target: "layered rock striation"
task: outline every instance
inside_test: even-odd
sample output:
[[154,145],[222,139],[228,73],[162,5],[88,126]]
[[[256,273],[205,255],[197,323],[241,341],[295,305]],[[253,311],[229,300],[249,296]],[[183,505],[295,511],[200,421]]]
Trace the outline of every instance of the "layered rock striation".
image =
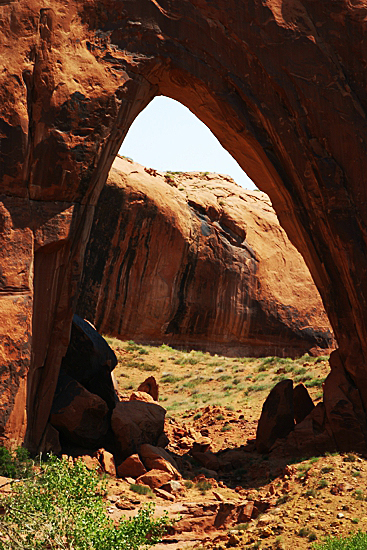
[[204,173],[160,173],[123,158],[116,158],[98,203],[85,258],[80,297],[77,308],[79,314],[93,322],[100,332],[112,334],[120,338],[155,344],[164,343],[177,346],[197,348],[215,352],[259,356],[263,355],[295,356],[312,351],[327,350],[333,346],[333,339],[320,297],[301,256],[287,238],[277,219],[268,197],[259,191],[245,191],[228,177]]

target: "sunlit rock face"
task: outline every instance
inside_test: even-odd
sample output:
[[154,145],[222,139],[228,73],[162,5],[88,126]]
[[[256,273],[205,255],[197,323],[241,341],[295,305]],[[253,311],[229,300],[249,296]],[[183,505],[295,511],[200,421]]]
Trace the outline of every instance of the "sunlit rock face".
[[290,242],[281,228],[267,196],[259,191],[245,191],[228,177],[205,173],[159,173],[123,158],[116,158],[97,206],[86,254],[77,311],[96,325],[99,331],[121,338],[156,344],[166,343],[172,345],[234,355],[268,355],[297,356],[309,351],[325,353],[333,346],[333,339],[320,297],[301,256]]
[[75,309],[84,256],[95,205],[116,154],[131,123],[155,95],[166,95],[183,103],[204,121],[262,191],[268,193],[283,228],[305,259],[321,295],[339,345],[337,361],[345,375],[345,386],[357,391],[365,410],[367,406],[367,192],[366,117],[367,103],[365,33],[366,4],[340,1],[282,0],[216,0],[210,3],[203,0],[72,0],[66,4],[60,1],[23,0],[0,2],[1,79],[0,84],[1,201],[0,234],[1,273],[0,280],[0,327],[1,387],[0,434],[5,442],[26,440],[28,446],[36,450],[46,426],[56,384],[59,367],[68,344],[72,314]]

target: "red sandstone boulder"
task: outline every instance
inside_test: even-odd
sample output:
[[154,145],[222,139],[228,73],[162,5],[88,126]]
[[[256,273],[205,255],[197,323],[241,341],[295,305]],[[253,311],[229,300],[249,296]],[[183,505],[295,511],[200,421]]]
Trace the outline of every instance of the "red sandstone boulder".
[[145,392],[152,396],[152,397],[154,401],[158,401],[159,390],[158,385],[154,376],[150,376],[139,385],[138,390],[140,392]]
[[[301,256],[289,241],[281,228],[267,196],[263,193],[245,190],[228,177],[211,174],[192,173],[176,175],[169,184],[163,174],[152,175],[138,164],[116,157],[97,207],[85,260],[81,293],[77,309],[80,315],[92,319],[100,331],[117,335],[121,338],[154,343],[161,342],[225,353],[248,355],[299,355],[316,347],[331,348],[333,340],[320,298]],[[158,392],[140,386],[139,390],[148,391],[156,400]],[[123,238],[119,238],[122,223],[124,228]],[[142,232],[141,219],[145,224]]]
[[169,453],[162,448],[156,447],[152,445],[146,444],[142,444],[139,450],[139,454],[148,471],[149,470],[154,469],[165,471],[173,475],[175,479],[179,479],[182,477],[178,470],[177,464],[175,460],[169,455]]
[[111,422],[112,429],[115,436],[115,440],[118,451],[122,458],[126,458],[135,452],[145,443],[156,444],[159,437],[163,432],[164,428],[165,409],[156,403],[147,403],[140,401],[128,401],[118,403],[112,413]]
[[129,401],[140,401],[150,403],[154,403],[155,401],[151,395],[150,394],[143,391],[135,391],[130,394]]
[[119,477],[124,477],[124,478],[128,477],[137,478],[146,473],[147,471],[140,459],[139,454],[133,454],[125,459],[117,468],[117,473]]
[[93,394],[87,390],[80,384],[65,373],[60,375],[52,407],[50,418],[50,422],[68,441],[84,447],[100,447],[107,432],[109,427],[108,412],[108,407],[105,401],[97,395]]
[[168,482],[173,479],[173,474],[160,470],[156,469],[152,469],[138,478],[135,483],[139,484],[146,485],[153,489],[161,487],[164,484]]
[[335,440],[326,416],[324,403],[318,403],[304,420],[294,426],[294,430],[290,432],[286,439],[279,439],[273,446],[274,452],[282,456],[294,454],[302,455],[313,454],[321,454],[335,450],[337,447]]
[[278,438],[285,438],[294,428],[293,391],[293,381],[289,379],[279,382],[270,392],[264,403],[258,424],[256,438],[256,448],[259,453],[267,453]]
[[293,392],[293,399],[294,417],[296,424],[297,424],[306,418],[307,415],[313,410],[315,406],[310,396],[306,387],[301,383],[294,387]]
[[184,488],[181,482],[177,480],[170,480],[170,481],[162,485],[161,488],[162,489],[172,494],[176,494],[184,492]]
[[83,462],[88,470],[95,471],[101,471],[101,465],[97,457],[98,456],[92,456],[88,454],[84,455],[81,455],[77,457],[77,458]]
[[175,496],[168,491],[165,490],[161,488],[155,488],[154,491],[155,494],[164,500],[175,501]]
[[111,475],[111,476],[115,476],[116,474],[116,468],[114,458],[112,454],[104,449],[100,449],[97,451],[97,455],[98,459],[103,471]]
[[210,451],[203,452],[197,451],[192,451],[191,449],[190,453],[198,462],[208,470],[212,470],[216,472],[220,469],[221,465],[216,454]]

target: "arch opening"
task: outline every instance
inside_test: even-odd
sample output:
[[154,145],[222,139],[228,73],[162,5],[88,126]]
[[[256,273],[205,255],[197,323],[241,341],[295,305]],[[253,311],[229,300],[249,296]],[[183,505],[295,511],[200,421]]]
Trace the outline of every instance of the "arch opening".
[[222,146],[218,140],[201,120],[196,117],[189,109],[177,101],[164,96],[156,96],[149,104],[135,119],[129,129],[120,149],[119,154],[130,158],[144,166],[164,172],[168,171],[193,172],[212,172],[230,176],[238,184],[247,189],[255,189],[255,185],[229,153]]

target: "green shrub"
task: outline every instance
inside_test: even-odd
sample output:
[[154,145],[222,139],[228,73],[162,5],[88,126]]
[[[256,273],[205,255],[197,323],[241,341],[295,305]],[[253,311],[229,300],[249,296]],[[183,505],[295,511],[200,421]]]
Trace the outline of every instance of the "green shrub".
[[153,365],[145,363],[141,363],[139,366],[139,369],[145,371],[154,371],[158,370],[158,367],[155,365]]
[[331,356],[328,355],[324,355],[326,356],[320,356],[315,359],[315,363],[319,363],[325,361],[329,361],[329,357]]
[[328,487],[328,481],[323,478],[322,478],[319,483],[318,486],[319,490],[320,489]]
[[168,351],[172,352],[177,351],[175,350],[171,347],[165,344],[162,344],[160,347],[162,350],[167,351]]
[[221,431],[222,432],[230,431],[232,428],[230,424],[226,424],[222,426]]
[[318,379],[316,378],[305,382],[305,386],[309,388],[314,387],[322,387],[323,381],[324,383],[325,378]]
[[356,456],[352,453],[348,453],[345,457],[344,455],[343,462],[355,462],[356,460]]
[[146,495],[153,496],[153,494],[154,494],[150,488],[144,485],[138,485],[140,484],[131,483],[129,487],[130,490],[140,495]]
[[161,383],[166,384],[175,383],[180,381],[181,379],[181,378],[174,375],[166,375],[161,377]]
[[88,470],[80,460],[71,466],[67,460],[50,458],[48,462],[41,464],[39,473],[20,483],[15,484],[12,494],[4,497],[2,502],[5,512],[0,518],[0,550],[12,550],[19,548],[26,550],[44,550],[48,548],[55,550],[69,549],[76,550],[136,550],[149,547],[159,542],[169,522],[167,515],[157,520],[153,519],[153,505],[141,508],[136,516],[128,520],[122,519],[117,527],[108,516],[103,496],[105,492],[97,474]]
[[248,386],[248,392],[257,392],[265,390],[268,388],[268,385],[264,384],[262,385],[260,384],[258,385],[255,384],[253,385]]
[[196,485],[196,488],[202,493],[200,494],[205,494],[208,489],[209,491],[212,487],[211,483],[205,480],[201,480],[203,481],[199,481]]
[[367,547],[367,533],[363,533],[359,530],[358,533],[348,536],[344,538],[328,537],[320,544],[316,544],[312,547],[316,550],[365,550]]
[[13,451],[10,451],[4,447],[0,447],[0,475],[6,477],[17,479],[18,478],[26,478],[30,476],[32,472],[33,461],[30,460],[28,451],[24,447],[19,447]]
[[190,480],[186,480],[184,481],[184,485],[187,489],[191,489],[194,485],[194,483]]

